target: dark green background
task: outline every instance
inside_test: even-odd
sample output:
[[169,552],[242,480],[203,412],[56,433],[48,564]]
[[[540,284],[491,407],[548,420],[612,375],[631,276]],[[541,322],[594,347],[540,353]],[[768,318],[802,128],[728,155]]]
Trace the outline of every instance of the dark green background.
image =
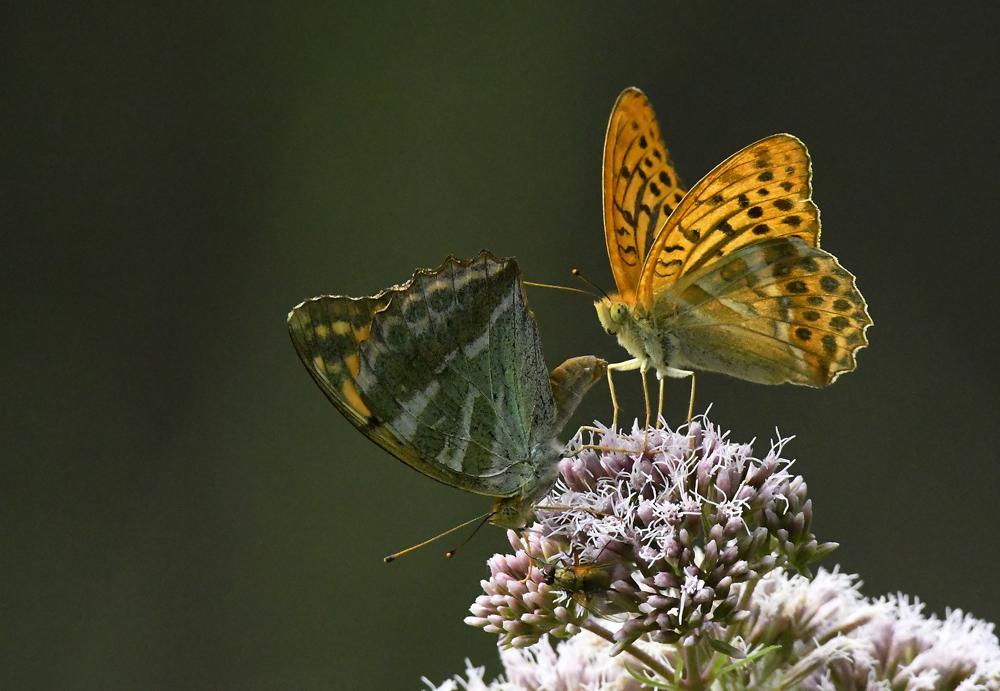
[[[0,686],[13,689],[259,689],[418,688],[421,674],[439,682],[471,660],[498,670],[494,638],[462,624],[492,552],[506,549],[503,532],[490,528],[450,561],[442,543],[386,567],[380,557],[481,512],[489,502],[420,477],[371,444],[338,415],[305,373],[285,333],[285,315],[298,301],[321,293],[372,294],[451,254],[468,257],[483,248],[519,258],[527,279],[569,284],[574,266],[607,287],[612,283],[602,236],[600,163],[607,117],[619,91],[634,84],[649,94],[681,176],[691,184],[731,153],[768,134],[789,131],[806,141],[812,154],[826,247],[857,275],[875,321],[857,370],[828,390],[752,385],[715,375],[700,378],[699,407],[763,453],[775,427],[799,437],[787,449],[811,487],[818,537],[843,544],[825,564],[862,574],[868,595],[900,591],[919,596],[934,612],[957,606],[993,621],[999,620],[997,422],[998,13],[996,4],[877,3],[864,12],[820,7],[820,3],[509,3],[334,6],[330,3],[142,3],[26,5],[0,16],[0,222],[3,343],[0,492]],[[551,366],[574,354],[627,357],[600,329],[590,303],[573,294],[530,291]],[[577,421],[611,418],[607,389],[596,386]],[[630,416],[643,410],[636,375],[620,377]],[[669,385],[669,418],[681,421],[687,383]]]

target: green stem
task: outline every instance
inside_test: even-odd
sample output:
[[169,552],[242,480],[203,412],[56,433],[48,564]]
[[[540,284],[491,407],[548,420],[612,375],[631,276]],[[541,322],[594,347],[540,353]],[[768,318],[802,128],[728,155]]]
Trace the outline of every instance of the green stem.
[[684,650],[685,662],[685,675],[688,681],[687,688],[691,691],[702,691],[705,687],[699,658],[697,645],[686,647],[679,645],[678,647]]
[[[630,655],[658,674],[665,680],[669,680],[673,678],[672,672],[660,662],[635,646],[631,644],[624,648]],[[581,627],[600,637],[613,645],[616,643],[611,632],[606,629],[591,618],[589,616],[581,625]]]

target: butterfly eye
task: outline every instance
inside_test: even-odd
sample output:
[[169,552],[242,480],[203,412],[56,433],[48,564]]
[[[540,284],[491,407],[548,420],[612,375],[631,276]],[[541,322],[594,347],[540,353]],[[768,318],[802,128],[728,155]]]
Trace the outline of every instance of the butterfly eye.
[[612,320],[616,323],[620,323],[622,322],[627,311],[627,306],[621,302],[612,304],[611,309],[611,314]]

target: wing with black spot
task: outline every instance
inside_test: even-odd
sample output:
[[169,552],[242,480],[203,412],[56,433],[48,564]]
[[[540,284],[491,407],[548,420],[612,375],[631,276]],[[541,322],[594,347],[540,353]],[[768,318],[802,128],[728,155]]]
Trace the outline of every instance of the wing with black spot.
[[645,257],[654,238],[656,229],[683,197],[684,189],[676,174],[669,154],[662,140],[653,109],[643,93],[635,88],[628,88],[619,96],[610,118],[605,142],[603,175],[605,231],[608,253],[620,297],[629,304],[633,301]]
[[872,322],[864,300],[855,285],[855,278],[840,265],[834,256],[797,238],[779,238],[745,246],[696,272],[687,275],[657,299],[655,312],[664,317],[659,326],[676,337],[680,354],[690,368],[719,372],[751,381],[768,384],[791,383],[825,387],[842,373],[856,369],[855,351],[867,345],[865,332]]
[[764,138],[735,154],[718,166],[691,189],[668,219],[663,219],[652,248],[644,263],[638,291],[638,304],[651,306],[655,296],[667,289],[685,275],[699,270],[750,244],[777,237],[796,237],[809,245],[818,247],[820,230],[819,211],[811,199],[811,165],[807,149],[801,141],[786,133]]

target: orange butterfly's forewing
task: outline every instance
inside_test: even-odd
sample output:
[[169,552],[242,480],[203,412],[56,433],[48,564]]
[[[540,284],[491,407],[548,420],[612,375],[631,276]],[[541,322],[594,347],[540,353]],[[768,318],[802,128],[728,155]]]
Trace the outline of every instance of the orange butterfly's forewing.
[[811,199],[811,165],[807,149],[801,141],[789,134],[778,134],[763,139],[733,155],[704,177],[684,198],[668,219],[662,219],[643,267],[638,288],[637,303],[651,308],[656,296],[669,288],[681,277],[752,243],[778,237],[796,237],[814,247],[818,247],[820,230],[819,211]]
[[605,145],[603,174],[605,233],[608,252],[620,298],[626,302],[633,302],[645,259],[658,227],[683,197],[684,189],[677,177],[668,152],[662,140],[654,113],[647,99],[638,89],[628,88],[619,96],[609,121]]

